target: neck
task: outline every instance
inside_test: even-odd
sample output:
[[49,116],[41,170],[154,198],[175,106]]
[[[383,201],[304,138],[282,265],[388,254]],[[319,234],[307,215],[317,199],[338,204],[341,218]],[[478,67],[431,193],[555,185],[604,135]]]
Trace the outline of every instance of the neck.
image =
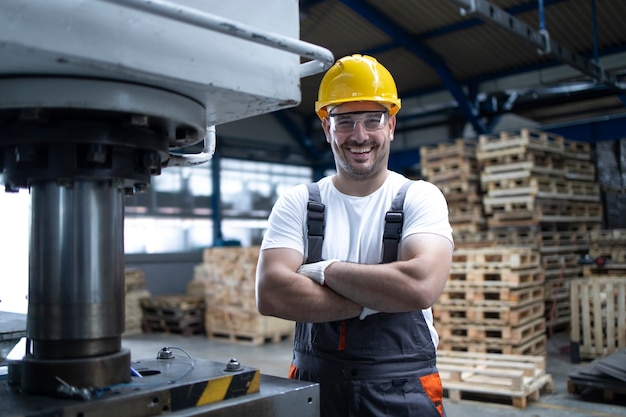
[[340,171],[332,178],[333,184],[337,190],[344,194],[354,196],[361,197],[369,195],[376,191],[382,186],[389,175],[389,170],[385,169],[372,177],[362,179],[347,175]]

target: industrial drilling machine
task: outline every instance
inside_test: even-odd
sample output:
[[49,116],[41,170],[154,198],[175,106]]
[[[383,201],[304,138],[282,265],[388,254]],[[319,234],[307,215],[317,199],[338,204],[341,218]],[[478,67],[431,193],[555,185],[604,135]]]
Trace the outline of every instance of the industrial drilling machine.
[[152,177],[168,166],[197,164],[209,161],[215,148],[215,125],[294,106],[300,103],[300,78],[324,71],[335,60],[328,50],[299,40],[299,3],[295,0],[266,0],[262,2],[206,0],[3,0],[0,6],[0,172],[7,192],[27,189],[31,197],[28,306],[24,356],[8,363],[6,375],[0,382],[0,416],[151,416],[165,414],[180,416],[318,416],[318,385],[259,374],[259,370],[233,361],[222,363],[156,348],[154,358],[131,363],[130,351],[121,345],[124,328],[124,260],[123,235],[124,196],[147,189]]

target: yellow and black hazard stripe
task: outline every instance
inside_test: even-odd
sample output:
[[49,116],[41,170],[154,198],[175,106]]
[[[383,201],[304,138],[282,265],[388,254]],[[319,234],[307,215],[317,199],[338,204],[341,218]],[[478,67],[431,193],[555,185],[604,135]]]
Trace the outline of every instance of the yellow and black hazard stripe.
[[175,387],[170,390],[172,411],[178,410],[195,406],[200,406],[261,391],[260,390],[260,370],[252,370],[217,376],[207,381],[203,381],[189,384],[185,386]]

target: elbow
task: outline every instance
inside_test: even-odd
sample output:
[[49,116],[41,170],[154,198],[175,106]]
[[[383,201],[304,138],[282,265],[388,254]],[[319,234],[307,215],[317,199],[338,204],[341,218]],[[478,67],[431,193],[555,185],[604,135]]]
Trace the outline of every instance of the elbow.
[[277,308],[276,304],[275,297],[270,296],[268,292],[263,290],[262,286],[257,285],[256,292],[256,306],[259,313],[264,316],[277,316]]
[[273,311],[271,304],[265,299],[257,294],[256,301],[256,306],[259,313],[264,316],[271,316]]

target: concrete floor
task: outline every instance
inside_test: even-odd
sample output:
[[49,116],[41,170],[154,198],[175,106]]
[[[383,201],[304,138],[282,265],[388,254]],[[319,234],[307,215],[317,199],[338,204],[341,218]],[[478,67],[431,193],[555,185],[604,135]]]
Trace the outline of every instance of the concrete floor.
[[[552,376],[555,387],[555,393],[542,393],[538,401],[530,401],[526,409],[521,410],[508,405],[501,405],[484,402],[453,402],[444,400],[447,416],[480,417],[524,416],[541,417],[621,417],[626,416],[626,403],[616,404],[589,401],[578,395],[569,394],[567,390],[567,375],[583,364],[577,365],[571,363],[568,350],[569,340],[567,333],[558,333],[548,340],[548,353],[547,372]],[[286,377],[291,357],[291,340],[286,340],[279,343],[271,343],[260,346],[251,346],[219,340],[210,340],[202,335],[188,336],[160,333],[124,336],[123,345],[131,350],[131,359],[152,359],[163,346],[181,347],[192,356],[226,363],[231,358],[237,358],[241,365],[258,368],[262,374]]]

